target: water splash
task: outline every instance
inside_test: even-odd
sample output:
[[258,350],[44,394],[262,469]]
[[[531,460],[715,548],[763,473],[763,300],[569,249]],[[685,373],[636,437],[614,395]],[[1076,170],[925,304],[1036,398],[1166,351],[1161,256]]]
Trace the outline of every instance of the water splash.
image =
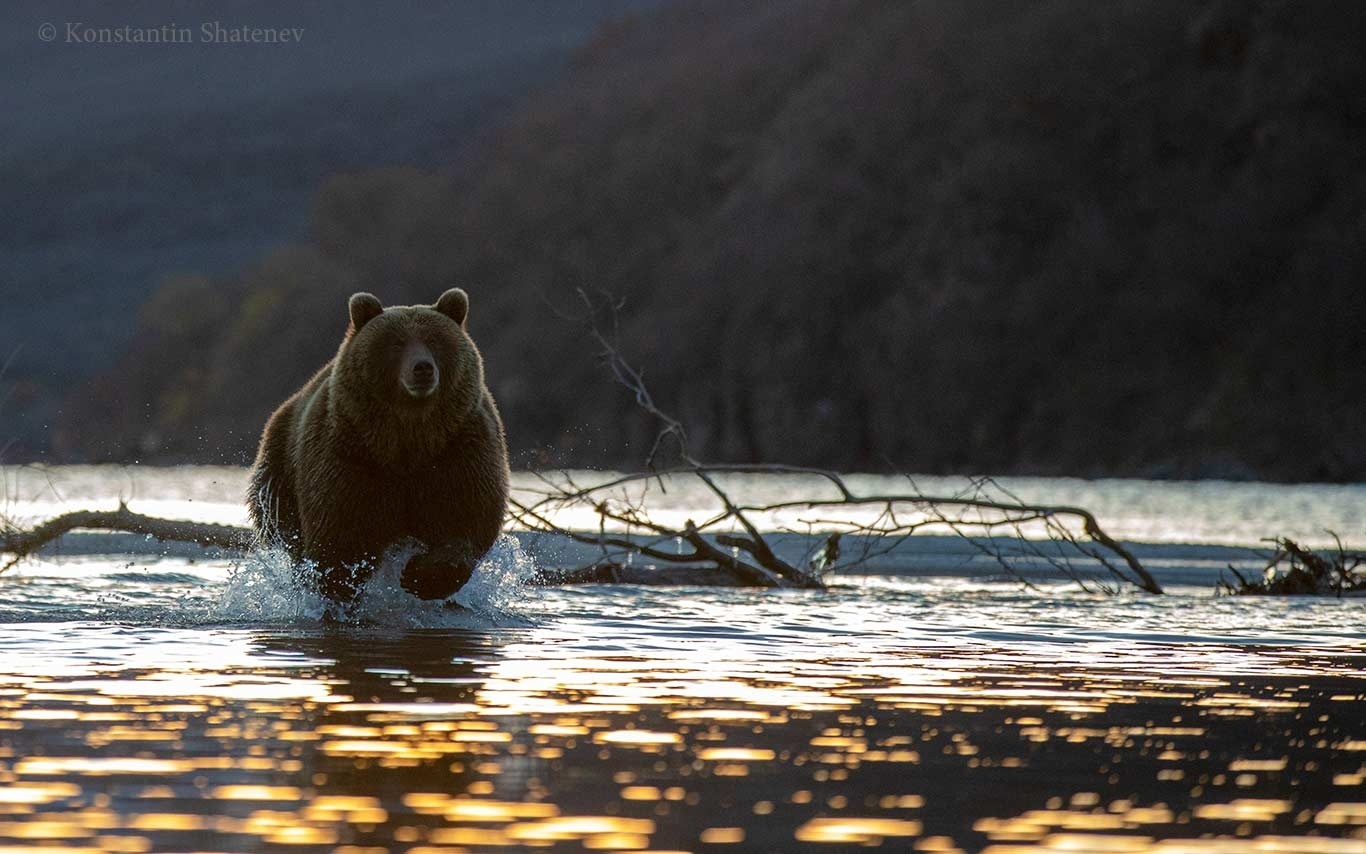
[[283,549],[264,549],[253,553],[231,568],[227,581],[207,616],[214,621],[259,623],[332,621],[343,623],[414,628],[479,628],[532,624],[518,607],[538,567],[513,537],[501,536],[461,590],[446,600],[422,600],[403,589],[401,582],[403,568],[422,548],[414,543],[399,544],[387,550],[354,602],[341,606],[319,595],[306,580],[315,569],[311,564],[296,565]]
[[279,548],[264,548],[248,554],[242,562],[233,565],[216,602],[211,603],[209,617],[214,620],[229,622],[291,622],[320,620],[326,612],[327,601],[302,582],[310,567],[297,567],[288,553]]
[[538,567],[516,538],[503,534],[495,543],[491,550],[479,563],[469,581],[450,599],[455,603],[498,624],[507,620],[523,624],[531,621],[518,609],[530,587],[530,582],[538,574]]

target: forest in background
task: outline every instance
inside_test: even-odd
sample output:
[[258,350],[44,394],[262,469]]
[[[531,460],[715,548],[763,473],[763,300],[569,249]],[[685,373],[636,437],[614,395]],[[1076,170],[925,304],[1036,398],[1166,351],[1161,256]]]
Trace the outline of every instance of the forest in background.
[[268,413],[334,352],[346,323],[346,295],[370,289],[388,303],[429,302],[451,283],[471,292],[470,324],[508,427],[514,465],[639,465],[656,429],[602,370],[582,326],[565,319],[579,288],[621,296],[621,348],[645,373],[655,397],[685,421],[695,454],[716,460],[809,463],[849,470],[1346,480],[1366,478],[1366,400],[1361,359],[1366,313],[1366,91],[1366,6],[1350,2],[1031,2],[729,2],[697,0],[606,26],[557,81],[539,89],[438,171],[400,165],[332,177],[313,194],[308,240],[273,251],[238,274],[170,277],[128,321],[137,325],[126,353],[67,400],[54,426],[50,461],[248,462]]

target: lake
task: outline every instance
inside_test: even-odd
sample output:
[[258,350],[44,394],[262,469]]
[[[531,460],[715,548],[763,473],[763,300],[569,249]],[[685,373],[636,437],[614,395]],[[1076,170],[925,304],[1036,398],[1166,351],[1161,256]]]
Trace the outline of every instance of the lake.
[[[452,608],[407,597],[389,565],[367,587],[352,624],[323,623],[321,602],[296,585],[289,561],[270,553],[239,558],[97,533],[78,533],[0,577],[0,853],[45,843],[67,851],[339,852],[578,851],[843,851],[870,846],[909,851],[1366,852],[1366,599],[1214,597],[1221,566],[1259,567],[1267,536],[1286,535],[1318,546],[1366,541],[1366,487],[1002,478],[1002,486],[1028,500],[1086,506],[1161,579],[1169,595],[1087,593],[1043,574],[1024,587],[958,537],[931,529],[861,574],[836,575],[829,591],[606,585],[535,587],[526,582],[558,553],[526,537],[505,536]],[[230,467],[5,469],[5,514],[24,521],[75,508],[112,508],[119,499],[148,514],[242,524],[245,472]],[[769,500],[810,490],[801,479],[752,475],[729,483]],[[656,497],[655,512],[675,520],[703,513],[704,494],[682,487]],[[907,488],[903,480],[860,475],[850,482],[870,491]],[[960,490],[961,480],[917,478],[923,492]]]

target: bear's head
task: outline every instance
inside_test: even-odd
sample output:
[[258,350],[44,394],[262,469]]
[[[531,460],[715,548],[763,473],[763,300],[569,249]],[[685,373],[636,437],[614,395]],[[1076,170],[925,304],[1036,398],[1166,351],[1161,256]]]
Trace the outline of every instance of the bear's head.
[[[485,388],[481,356],[467,333],[468,296],[461,288],[450,288],[432,306],[397,306],[386,308],[370,293],[355,293],[348,302],[350,323],[333,367],[331,393],[339,412],[351,423],[366,432],[384,433],[395,428],[394,420],[405,422],[407,431],[421,431],[419,445],[453,429],[482,402]],[[383,438],[386,443],[403,436]]]

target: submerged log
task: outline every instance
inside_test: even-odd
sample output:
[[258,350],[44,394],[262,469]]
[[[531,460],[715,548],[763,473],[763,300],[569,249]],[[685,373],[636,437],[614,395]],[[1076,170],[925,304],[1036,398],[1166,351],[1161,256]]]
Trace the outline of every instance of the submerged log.
[[[574,569],[547,569],[535,583],[542,585],[605,583],[668,586],[731,586],[824,589],[826,572],[858,569],[928,525],[943,524],[994,560],[1010,575],[1019,575],[1008,556],[978,544],[963,531],[967,526],[990,530],[1004,525],[1019,533],[1019,525],[1031,520],[1047,521],[1056,537],[1096,561],[1114,577],[1149,593],[1162,593],[1160,585],[1122,544],[1105,534],[1090,512],[1079,507],[1035,505],[970,496],[928,496],[921,494],[859,496],[850,491],[838,474],[822,470],[774,466],[698,466],[686,469],[621,476],[586,489],[565,485],[551,489],[540,501],[529,505],[513,500],[511,518],[529,533],[546,534],[597,547],[596,559]],[[122,503],[113,511],[74,511],[49,519],[27,530],[6,524],[0,527],[0,552],[12,555],[0,573],[71,532],[81,530],[120,532],[244,553],[260,543],[253,528],[161,518],[135,513]],[[678,529],[654,522],[644,506],[621,507],[604,497],[604,492],[620,485],[674,476],[699,477],[721,501],[721,512],[699,524],[689,520]],[[778,556],[771,534],[762,533],[747,515],[794,508],[822,511],[869,505],[883,507],[876,524],[844,525],[846,531],[826,534],[822,544],[798,561]],[[736,472],[816,474],[837,486],[840,495],[824,499],[799,499],[755,506],[738,504],[716,483],[715,475]],[[597,531],[570,530],[551,521],[555,509],[586,504],[594,508],[603,523]],[[1085,587],[1085,582],[1069,565],[1034,549],[1030,552]],[[1089,545],[1067,533],[1053,521],[1066,515],[1078,520]],[[992,510],[1002,514],[989,520],[947,514],[950,509]],[[644,539],[608,530],[608,521],[646,532]],[[841,538],[852,534],[865,541],[861,548],[842,549]],[[908,522],[897,515],[904,510],[920,511],[920,518]],[[716,529],[729,520],[735,521],[742,533]],[[672,539],[677,545],[671,550],[660,546]]]

